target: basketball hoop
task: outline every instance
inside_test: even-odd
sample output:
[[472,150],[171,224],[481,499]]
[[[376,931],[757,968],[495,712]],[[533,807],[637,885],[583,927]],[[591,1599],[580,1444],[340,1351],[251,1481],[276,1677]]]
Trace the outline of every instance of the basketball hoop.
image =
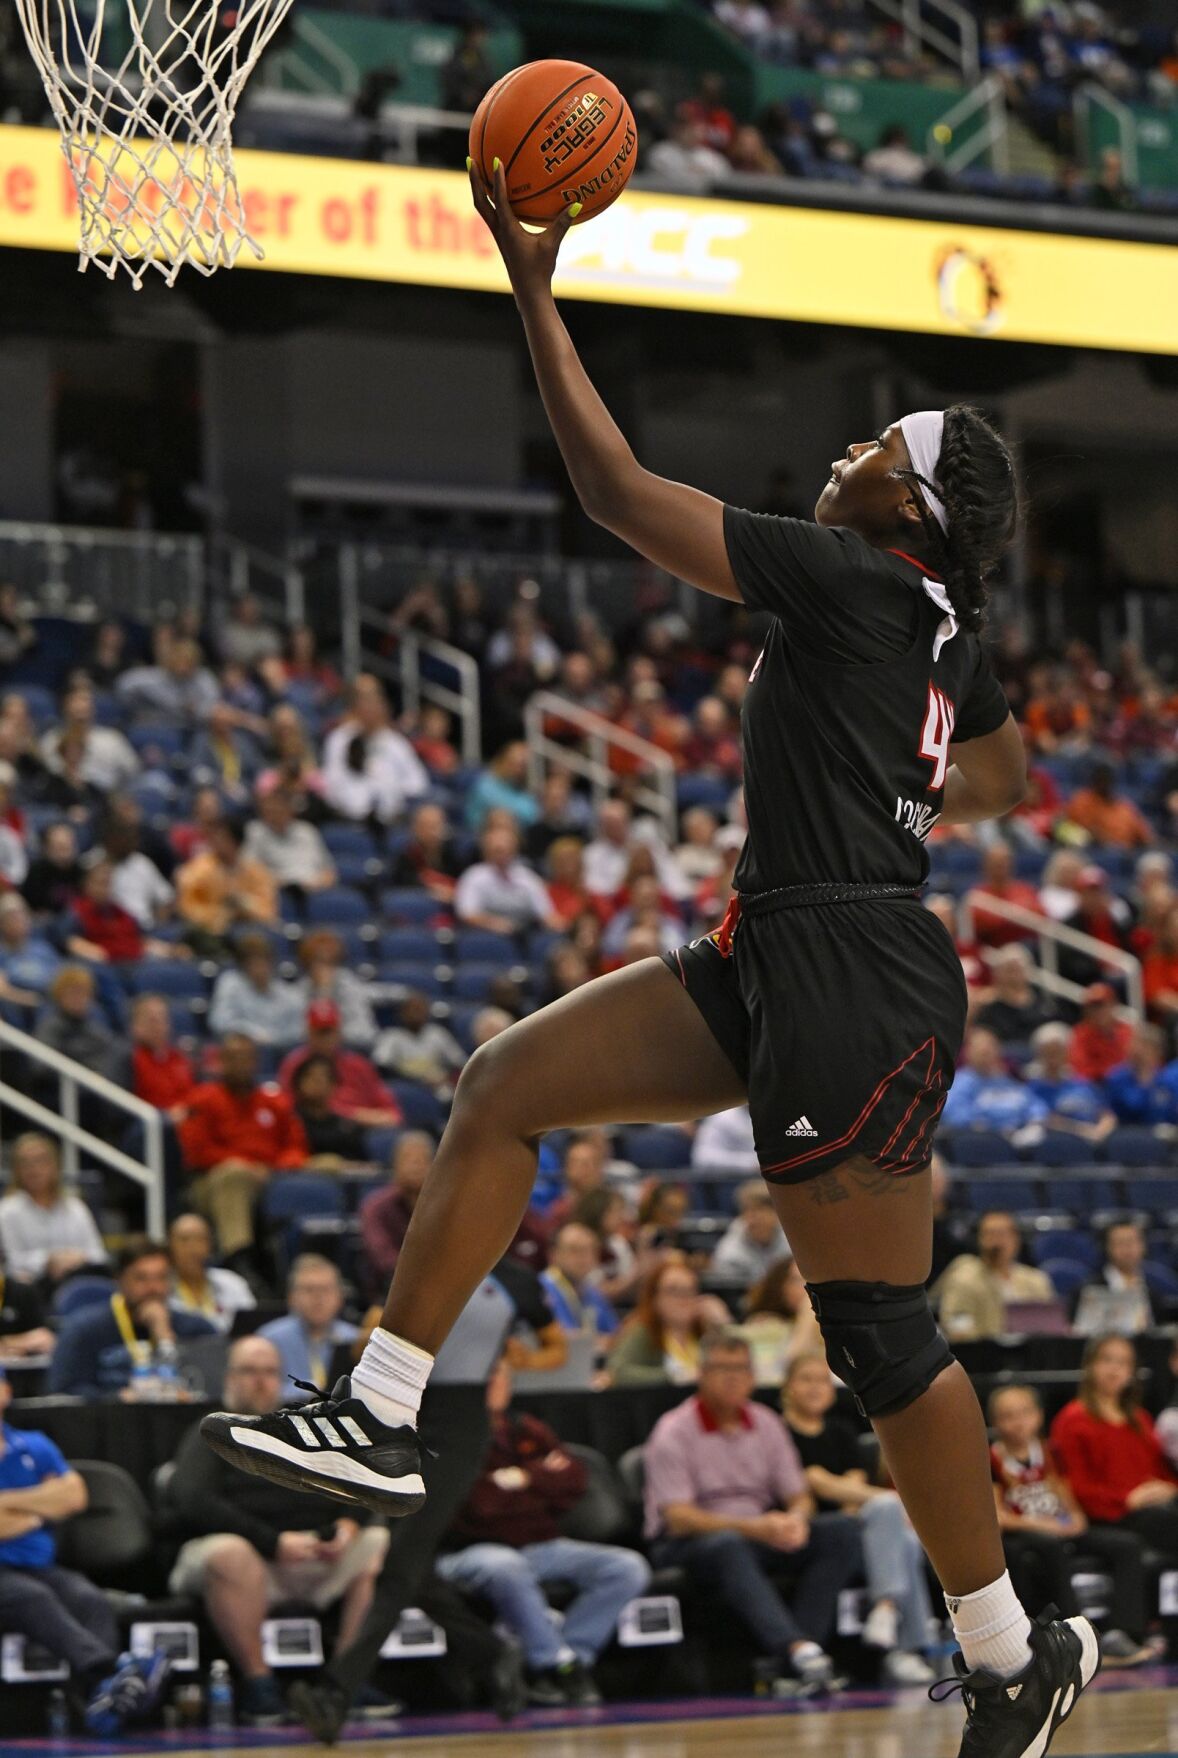
[[234,168],[231,135],[237,103],[254,66],[290,8],[290,0],[16,0],[17,12],[60,130],[80,212],[79,270],[93,261],[112,281],[122,266],[138,291],[149,266],[157,269],[171,287],[185,262],[206,275],[233,264],[244,243],[260,261],[264,252],[247,231]]

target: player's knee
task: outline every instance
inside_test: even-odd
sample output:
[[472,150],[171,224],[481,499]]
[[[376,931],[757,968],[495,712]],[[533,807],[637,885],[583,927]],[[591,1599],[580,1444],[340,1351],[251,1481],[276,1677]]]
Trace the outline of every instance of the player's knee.
[[808,1285],[808,1292],[821,1329],[829,1366],[852,1392],[862,1413],[871,1418],[893,1415],[914,1403],[955,1360],[934,1318],[924,1287],[845,1281]]

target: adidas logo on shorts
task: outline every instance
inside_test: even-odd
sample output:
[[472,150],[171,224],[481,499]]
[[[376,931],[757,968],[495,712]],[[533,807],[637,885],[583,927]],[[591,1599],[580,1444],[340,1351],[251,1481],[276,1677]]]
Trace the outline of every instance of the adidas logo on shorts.
[[816,1138],[819,1133],[811,1124],[807,1116],[803,1115],[785,1132],[787,1137],[803,1137]]

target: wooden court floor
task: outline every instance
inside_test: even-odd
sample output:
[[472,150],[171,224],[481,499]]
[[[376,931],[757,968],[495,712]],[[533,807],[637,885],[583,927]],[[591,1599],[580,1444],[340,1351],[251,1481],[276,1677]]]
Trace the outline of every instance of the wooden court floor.
[[[498,1732],[485,1723],[464,1732],[461,1721],[426,1734],[420,1721],[400,1732],[392,1724],[369,1732],[349,1727],[337,1749],[343,1758],[468,1758],[483,1758],[766,1758],[779,1752],[783,1758],[954,1758],[960,1736],[961,1712],[953,1703],[934,1707],[913,1692],[885,1707],[788,1710],[758,1709],[752,1713],[684,1719],[676,1706],[614,1708],[602,1715],[581,1715],[576,1723],[535,1715]],[[1056,1738],[1052,1758],[1178,1757],[1178,1688],[1102,1681]],[[280,1729],[274,1736],[249,1735],[238,1743],[227,1737],[190,1746],[176,1735],[164,1746],[141,1743],[116,1749],[139,1758],[206,1758],[214,1750],[222,1758],[257,1758],[262,1751],[288,1758],[323,1758],[324,1748]]]

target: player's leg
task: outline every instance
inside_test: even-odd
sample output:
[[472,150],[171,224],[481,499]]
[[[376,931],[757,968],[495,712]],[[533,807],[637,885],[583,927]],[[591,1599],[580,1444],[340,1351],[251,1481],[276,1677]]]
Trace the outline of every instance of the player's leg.
[[475,1288],[506,1250],[526,1209],[535,1178],[539,1136],[554,1128],[604,1123],[686,1121],[744,1101],[744,1086],[690,997],[659,959],[648,959],[591,983],[516,1024],[477,1052],[463,1072],[438,1153],[416,1205],[392,1283],[381,1326],[424,1351],[435,1353]]
[[649,959],[589,984],[514,1026],[477,1052],[462,1072],[450,1119],[406,1236],[382,1324],[373,1331],[349,1384],[306,1416],[293,1409],[255,1418],[221,1411],[202,1419],[201,1431],[209,1446],[241,1468],[298,1489],[324,1490],[392,1515],[416,1512],[425,1498],[419,1445],[412,1429],[436,1351],[475,1290],[506,1251],[525,1211],[535,1179],[539,1136],[553,1128],[625,1121],[684,1121],[737,1104],[745,1097],[745,1084],[688,994],[660,959]]
[[956,1664],[966,1690],[967,1724],[961,1758],[1041,1758],[1054,1732],[1100,1665],[1096,1634],[1085,1618],[1031,1625],[1009,1581],[994,1504],[984,1420],[970,1381],[936,1330],[922,1289],[931,1263],[932,1200],[930,1171],[896,1177],[858,1156],[804,1183],[771,1186],[776,1209],[811,1293],[832,1365],[859,1396],[878,1436],[888,1468],[942,1584],[962,1654]]

